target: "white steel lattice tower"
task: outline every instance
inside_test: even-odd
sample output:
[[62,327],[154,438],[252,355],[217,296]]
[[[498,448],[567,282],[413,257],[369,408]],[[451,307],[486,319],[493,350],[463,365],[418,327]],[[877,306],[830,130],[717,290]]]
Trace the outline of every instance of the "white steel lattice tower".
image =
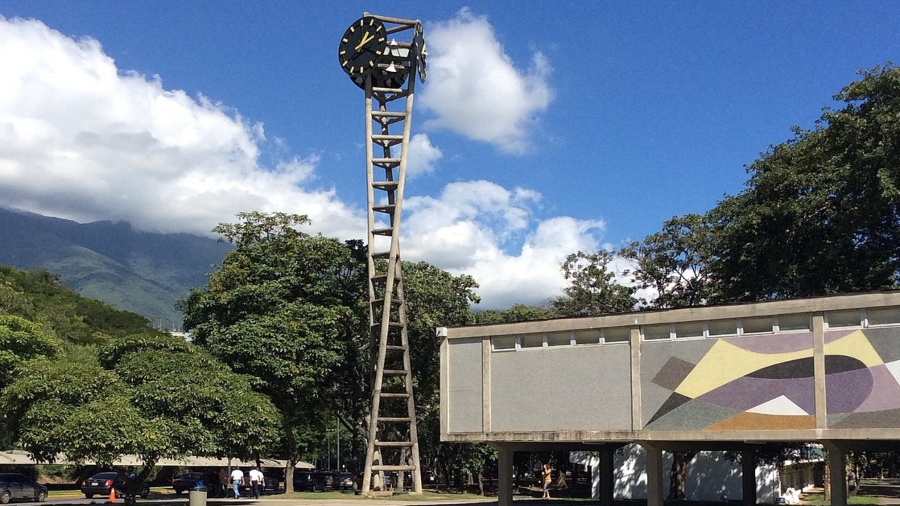
[[348,28],[341,42],[338,59],[352,80],[365,91],[367,188],[368,192],[368,282],[372,361],[372,391],[367,450],[361,492],[367,494],[382,483],[384,472],[399,472],[401,487],[405,472],[412,473],[413,493],[422,493],[422,485],[410,356],[407,315],[399,243],[400,225],[416,75],[424,82],[426,53],[423,32],[419,21],[367,14]]

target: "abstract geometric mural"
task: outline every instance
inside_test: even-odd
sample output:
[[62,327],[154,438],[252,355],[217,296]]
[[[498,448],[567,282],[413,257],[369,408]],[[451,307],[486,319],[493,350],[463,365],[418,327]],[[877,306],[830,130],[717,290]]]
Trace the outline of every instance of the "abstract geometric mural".
[[[813,340],[812,332],[786,333],[718,339],[694,364],[683,358],[671,357],[652,378],[652,383],[669,391],[669,395],[645,425],[643,429],[662,430],[776,430],[816,428],[815,382]],[[882,334],[870,340],[868,329],[825,332],[825,359],[826,407],[828,426],[832,428],[899,427],[900,421],[900,358],[887,362],[897,356],[900,345],[900,329],[893,329],[893,342],[888,342]]]

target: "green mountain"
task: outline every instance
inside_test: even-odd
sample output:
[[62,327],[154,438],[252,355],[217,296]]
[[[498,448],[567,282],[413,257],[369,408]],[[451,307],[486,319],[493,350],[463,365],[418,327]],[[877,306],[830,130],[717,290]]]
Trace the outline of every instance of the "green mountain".
[[181,324],[181,314],[174,308],[176,301],[186,296],[191,288],[206,286],[207,277],[232,246],[210,238],[187,234],[164,234],[135,231],[129,223],[104,221],[82,224],[73,221],[43,216],[31,213],[0,208],[0,263],[22,269],[43,269],[57,274],[63,283],[80,294],[144,316],[161,328],[178,328]]

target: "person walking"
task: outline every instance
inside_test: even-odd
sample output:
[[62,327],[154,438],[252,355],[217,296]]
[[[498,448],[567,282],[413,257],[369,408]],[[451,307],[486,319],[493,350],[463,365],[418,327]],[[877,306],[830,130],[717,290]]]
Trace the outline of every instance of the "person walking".
[[222,498],[226,498],[228,496],[227,492],[228,486],[228,480],[229,476],[225,468],[220,468],[218,475],[218,488],[217,492]]
[[233,486],[234,496],[235,500],[240,498],[240,489],[243,483],[243,471],[239,468],[235,468],[231,473],[231,479]]
[[550,499],[549,491],[549,487],[552,481],[552,471],[549,464],[543,464],[542,476],[543,494],[542,499]]
[[261,488],[264,484],[264,474],[255,467],[252,467],[249,472],[250,488],[251,497],[258,499],[260,498],[260,492]]

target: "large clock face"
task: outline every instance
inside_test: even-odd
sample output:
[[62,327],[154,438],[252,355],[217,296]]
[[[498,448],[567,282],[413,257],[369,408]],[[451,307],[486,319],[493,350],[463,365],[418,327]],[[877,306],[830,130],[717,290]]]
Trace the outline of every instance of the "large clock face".
[[387,46],[386,34],[384,24],[378,19],[371,17],[363,17],[352,24],[345,32],[341,40],[338,53],[340,65],[357,84],[374,69],[379,59],[384,53]]
[[420,82],[424,83],[426,76],[426,63],[427,53],[423,29],[421,23],[416,23],[414,31],[414,40],[413,40],[415,55],[417,62],[417,68]]

